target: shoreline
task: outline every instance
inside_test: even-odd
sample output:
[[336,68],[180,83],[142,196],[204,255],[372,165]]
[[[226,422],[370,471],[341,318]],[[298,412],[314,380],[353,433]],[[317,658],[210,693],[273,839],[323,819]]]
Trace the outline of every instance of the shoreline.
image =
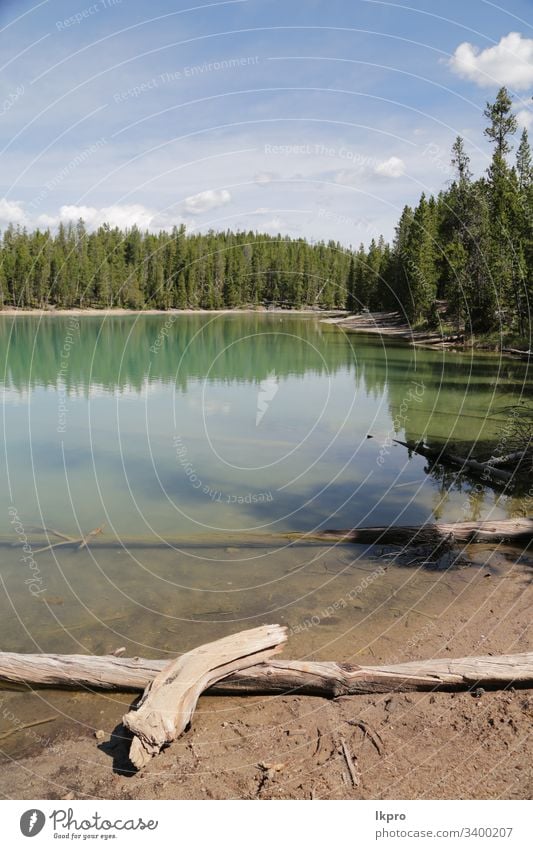
[[455,338],[451,339],[436,331],[420,330],[415,330],[395,312],[374,312],[340,317],[333,317],[324,319],[325,323],[333,324],[350,331],[390,337],[408,341],[412,344],[429,347],[455,347],[459,344],[463,348],[464,343],[458,343]]
[[264,315],[274,314],[326,316],[329,320],[337,316],[346,317],[346,311],[340,309],[324,310],[312,308],[290,309],[279,307],[274,308],[252,307],[218,309],[214,310],[206,309],[141,309],[119,308],[85,308],[51,309],[31,308],[25,309],[13,307],[8,307],[0,310],[0,316],[15,317],[36,315],[43,316],[110,316],[133,315],[197,315],[253,314]]
[[508,347],[495,341],[491,342],[489,338],[481,336],[466,343],[463,334],[447,335],[435,330],[413,329],[407,322],[403,321],[397,312],[376,312],[352,315],[327,317],[323,319],[323,323],[332,324],[345,331],[370,335],[375,335],[403,341],[414,347],[425,348],[429,350],[445,350],[464,353],[468,352],[490,354],[496,354],[516,360],[528,360],[530,356],[529,351]]

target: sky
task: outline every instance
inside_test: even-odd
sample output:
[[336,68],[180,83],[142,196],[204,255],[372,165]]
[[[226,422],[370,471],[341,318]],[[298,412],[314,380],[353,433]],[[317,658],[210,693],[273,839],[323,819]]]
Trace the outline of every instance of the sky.
[[384,234],[390,240],[404,204],[415,204],[421,192],[437,192],[450,181],[449,151],[457,134],[463,135],[476,175],[487,167],[492,150],[483,135],[483,110],[502,84],[510,90],[521,126],[533,126],[533,0],[506,0],[505,6],[483,0],[409,0],[235,0],[199,3],[194,0],[39,0],[0,0],[0,130],[0,229],[10,222],[31,228],[56,227],[59,222],[83,218],[91,229],[106,221],[113,225],[155,230],[184,223],[189,231],[247,229],[356,246]]

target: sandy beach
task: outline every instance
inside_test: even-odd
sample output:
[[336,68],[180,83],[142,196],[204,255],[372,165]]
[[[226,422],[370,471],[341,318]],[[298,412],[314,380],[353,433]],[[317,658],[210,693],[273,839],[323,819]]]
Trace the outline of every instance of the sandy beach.
[[[427,799],[530,799],[533,794],[532,720],[533,702],[530,690],[510,688],[498,691],[375,694],[328,699],[287,694],[283,696],[201,697],[189,731],[135,775],[127,761],[128,744],[119,722],[136,698],[131,693],[95,694],[72,692],[67,709],[70,719],[18,730],[2,719],[5,751],[2,757],[0,792],[3,798],[126,799]],[[431,657],[455,657],[528,651],[530,647],[533,558],[510,548],[490,555],[490,570],[483,565],[490,551],[480,546],[476,564],[454,575],[469,588],[436,618],[410,613],[407,619],[400,612],[397,627],[411,638],[382,652],[358,654],[356,646],[353,661],[368,665]],[[54,691],[37,691],[25,701],[28,720],[53,714]],[[350,752],[360,778],[354,787],[343,753],[343,740]],[[16,713],[21,694],[4,693],[2,709]],[[290,656],[290,642],[283,656]]]

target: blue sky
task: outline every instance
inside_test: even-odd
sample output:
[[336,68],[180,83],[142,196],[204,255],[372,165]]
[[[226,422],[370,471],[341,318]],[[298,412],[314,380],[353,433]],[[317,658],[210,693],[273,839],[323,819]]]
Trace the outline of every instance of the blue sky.
[[36,3],[0,1],[1,63],[0,101],[1,129],[0,228],[9,220],[28,226],[56,226],[58,221],[83,216],[92,227],[104,220],[154,229],[184,222],[190,230],[246,228],[355,245],[383,233],[390,238],[403,204],[415,202],[421,191],[438,191],[449,179],[449,150],[456,134],[463,134],[477,174],[486,168],[491,149],[483,139],[483,109],[501,84],[509,85],[522,126],[532,123],[533,63],[533,7],[530,0],[506,0],[505,8],[485,0],[386,2],[373,0],[253,0],[214,3],[124,0],[46,0]]

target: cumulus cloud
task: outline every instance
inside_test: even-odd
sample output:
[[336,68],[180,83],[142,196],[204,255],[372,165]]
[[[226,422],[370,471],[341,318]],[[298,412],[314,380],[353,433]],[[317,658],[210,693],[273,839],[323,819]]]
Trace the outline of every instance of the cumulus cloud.
[[230,192],[226,190],[206,190],[185,199],[184,205],[187,212],[191,214],[198,214],[221,206],[230,202],[231,198]]
[[11,223],[18,225],[23,225],[27,224],[27,217],[21,202],[15,201],[10,201],[4,198],[0,198],[0,224],[5,225]]
[[89,229],[93,229],[105,223],[122,229],[129,228],[135,225],[142,229],[150,229],[157,214],[140,204],[116,204],[106,207],[97,208],[89,206],[65,205],[61,207],[57,216],[41,215],[36,222],[42,226],[54,227],[61,223],[67,223],[82,218]]
[[527,129],[529,129],[533,123],[533,112],[527,109],[523,109],[518,111],[516,115],[517,121],[520,127]]
[[63,205],[56,214],[45,213],[35,216],[28,213],[22,202],[0,198],[0,226],[4,227],[10,223],[23,226],[55,229],[60,223],[67,224],[82,219],[90,231],[105,223],[121,229],[129,229],[134,226],[155,232],[162,229],[170,229],[175,225],[185,224],[188,228],[194,221],[169,211],[158,212],[139,204],[116,204],[105,207],[97,207],[82,205]]
[[393,156],[379,163],[375,166],[374,171],[377,175],[393,178],[398,178],[405,174],[406,168],[405,162],[401,159],[395,156]]
[[497,45],[483,50],[467,42],[460,44],[449,61],[449,65],[453,71],[462,77],[470,80],[483,87],[491,87],[495,85],[505,85],[518,90],[523,90],[533,85],[533,39],[529,39],[516,32],[512,32],[502,37]]

